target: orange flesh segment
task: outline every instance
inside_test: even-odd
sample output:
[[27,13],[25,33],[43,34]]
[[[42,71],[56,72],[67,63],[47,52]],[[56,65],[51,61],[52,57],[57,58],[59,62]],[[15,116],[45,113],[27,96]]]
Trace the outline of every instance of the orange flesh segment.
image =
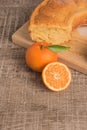
[[70,75],[68,71],[69,71],[66,67],[61,64],[52,64],[54,65],[50,64],[52,65],[48,66],[45,72],[45,82],[51,87],[55,89],[61,89],[65,88],[65,87],[70,80]]

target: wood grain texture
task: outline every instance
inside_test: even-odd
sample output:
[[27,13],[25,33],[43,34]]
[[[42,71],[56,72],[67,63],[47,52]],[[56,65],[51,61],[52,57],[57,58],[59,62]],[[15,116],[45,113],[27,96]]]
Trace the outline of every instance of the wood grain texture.
[[70,85],[66,90],[59,93],[52,92],[45,88],[44,84],[42,83],[41,74],[33,71],[29,68],[26,66],[25,59],[25,53],[26,49],[23,47],[18,46],[12,42],[11,38],[13,33],[19,28],[28,20],[30,15],[32,11],[35,7],[41,0],[0,0],[0,130],[87,130],[87,75],[85,75],[75,70],[71,69],[70,68],[72,75],[72,81]]
[[[81,35],[79,32],[75,31],[72,34],[72,40],[68,43],[66,45],[71,47],[72,48],[68,51],[61,53],[59,53],[60,60],[66,64],[70,67],[85,74],[87,74],[87,33],[86,35],[87,31],[87,27],[84,28],[86,28],[85,31],[85,35]],[[30,36],[29,38],[28,25],[28,21],[26,24],[22,26],[19,30],[14,33],[12,37],[14,43],[15,43],[23,47],[27,47],[26,48],[33,43],[31,40]]]

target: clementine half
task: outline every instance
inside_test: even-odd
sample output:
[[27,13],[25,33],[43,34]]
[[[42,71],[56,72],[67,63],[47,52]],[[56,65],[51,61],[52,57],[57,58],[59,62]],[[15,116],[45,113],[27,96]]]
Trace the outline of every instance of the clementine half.
[[42,72],[42,77],[43,81],[47,88],[48,88],[53,91],[60,91],[66,89],[69,85],[71,81],[71,75],[70,71],[66,65],[62,63],[58,62],[54,62],[52,63],[51,63],[45,66],[45,67]]
[[50,45],[51,44],[49,44],[45,42],[40,42],[42,43],[35,43],[30,46],[29,47],[26,52],[26,63],[29,67],[35,71],[40,72],[42,72],[43,68],[49,63],[57,61],[58,57],[58,54],[57,53],[52,51],[47,48],[46,47]]

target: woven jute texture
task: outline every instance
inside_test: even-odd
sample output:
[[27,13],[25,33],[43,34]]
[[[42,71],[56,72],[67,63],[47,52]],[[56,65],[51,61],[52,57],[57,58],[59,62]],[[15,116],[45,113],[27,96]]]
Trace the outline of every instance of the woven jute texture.
[[70,69],[72,74],[72,81],[69,87],[69,88],[64,91],[60,92],[53,92],[45,88],[44,84],[42,83],[41,74],[35,72],[31,70],[26,66],[25,59],[25,53],[26,49],[23,48],[16,45],[12,43],[11,37],[13,33],[25,23],[29,18],[33,10],[41,1],[42,0],[0,0],[0,130],[87,130],[87,76],[81,73],[74,70]]

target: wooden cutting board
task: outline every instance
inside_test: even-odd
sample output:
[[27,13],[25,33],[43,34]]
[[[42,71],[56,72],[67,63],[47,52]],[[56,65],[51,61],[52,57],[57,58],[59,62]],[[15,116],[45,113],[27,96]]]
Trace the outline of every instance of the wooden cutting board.
[[[67,65],[72,68],[85,74],[87,74],[87,26],[82,26],[84,27],[81,27],[76,30],[72,33],[72,40],[66,44],[71,47],[69,51],[66,51],[58,54],[60,58],[59,60]],[[29,38],[29,33],[27,29],[28,27],[28,22],[26,23],[12,35],[12,39],[14,43],[21,46],[26,48],[33,43],[30,37]]]

